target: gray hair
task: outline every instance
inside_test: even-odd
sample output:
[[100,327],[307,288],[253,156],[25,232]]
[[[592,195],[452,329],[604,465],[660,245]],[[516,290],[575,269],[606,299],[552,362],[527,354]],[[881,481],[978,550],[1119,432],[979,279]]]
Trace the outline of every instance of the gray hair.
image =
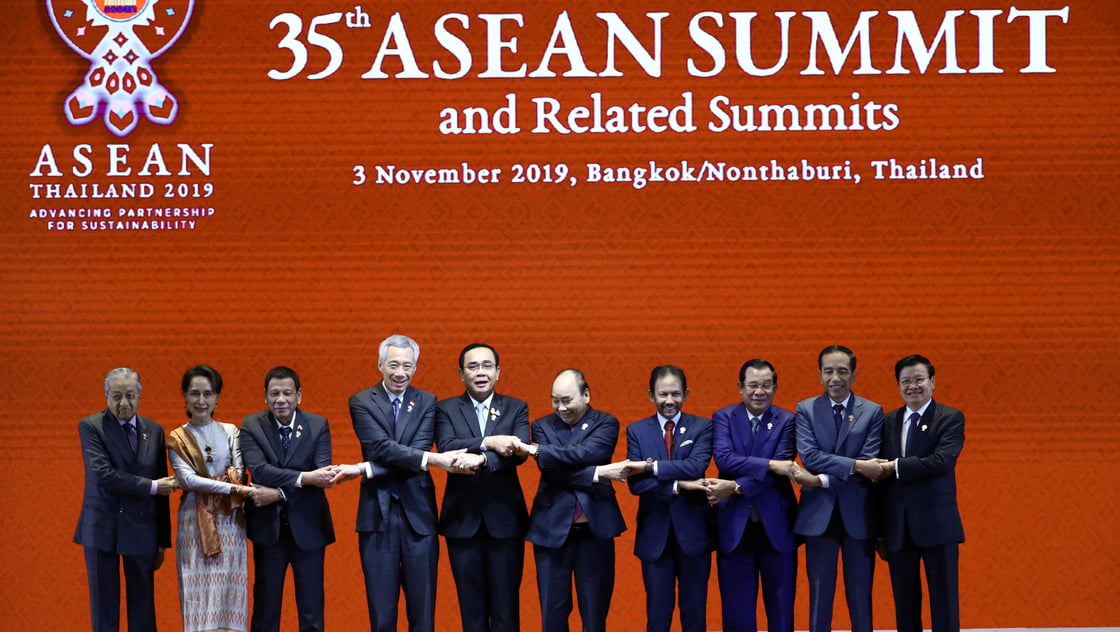
[[417,342],[411,338],[407,336],[399,334],[393,334],[380,343],[379,350],[378,363],[380,364],[385,362],[387,358],[388,350],[391,347],[412,349],[414,355],[414,362],[418,363],[420,352],[420,348]]
[[142,390],[139,373],[129,368],[121,367],[112,370],[106,374],[104,381],[104,386],[105,396],[108,397],[110,389],[110,382],[114,380],[135,380],[138,393]]

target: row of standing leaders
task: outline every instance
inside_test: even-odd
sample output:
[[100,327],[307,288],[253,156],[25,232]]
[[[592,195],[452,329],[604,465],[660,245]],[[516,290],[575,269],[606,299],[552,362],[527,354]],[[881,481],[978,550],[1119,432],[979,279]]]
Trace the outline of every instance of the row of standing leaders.
[[[421,350],[412,338],[393,334],[379,345],[380,382],[351,396],[348,407],[364,461],[333,465],[328,420],[301,408],[301,378],[288,367],[275,367],[264,378],[266,410],[245,417],[240,427],[213,420],[222,390],[222,376],[207,364],[186,370],[181,383],[188,422],[165,435],[162,426],[138,414],[140,376],[126,367],[105,375],[106,409],[78,422],[86,474],[82,508],[74,540],[85,548],[93,631],[118,631],[120,623],[120,568],[124,568],[129,631],[156,630],[154,576],[171,544],[169,495],[181,490],[175,552],[184,631],[219,630],[279,631],[286,572],[291,566],[300,631],[324,630],[324,552],[335,536],[325,489],[360,478],[356,527],[371,631],[396,631],[401,591],[410,631],[434,630],[439,535],[444,535],[465,632],[521,630],[520,599],[526,540],[533,544],[543,632],[568,631],[574,592],[584,631],[605,630],[615,579],[615,537],[627,529],[611,481],[624,481],[639,498],[634,549],[646,594],[646,630],[668,632],[676,610],[684,632],[704,632],[713,549],[715,553],[724,631],[755,631],[760,587],[769,632],[793,632],[798,545],[804,543],[812,632],[829,632],[840,559],[852,632],[872,632],[872,589],[876,551],[888,561],[898,632],[923,631],[920,565],[925,567],[932,632],[959,631],[958,548],[964,537],[956,498],[955,465],[964,443],[964,414],[933,400],[935,366],[922,355],[906,355],[894,367],[903,406],[884,415],[882,406],[853,394],[857,356],[842,344],[825,347],[817,358],[824,394],[798,402],[794,413],[772,405],[779,378],[771,362],[755,358],[742,364],[737,380],[742,399],[715,412],[711,419],[682,412],[689,390],[682,369],[659,365],[650,374],[649,397],[657,412],[626,427],[626,460],[611,462],[621,430],[617,417],[591,406],[591,391],[582,372],[565,368],[552,382],[552,413],[530,423],[526,402],[494,391],[501,372],[498,351],[482,342],[465,346],[458,358],[464,394],[442,400],[411,385]],[[541,473],[530,513],[517,470],[531,458]],[[429,470],[435,466],[449,472],[440,511]],[[247,538],[253,542],[253,606],[250,618]],[[705,476],[713,457],[719,477]]]

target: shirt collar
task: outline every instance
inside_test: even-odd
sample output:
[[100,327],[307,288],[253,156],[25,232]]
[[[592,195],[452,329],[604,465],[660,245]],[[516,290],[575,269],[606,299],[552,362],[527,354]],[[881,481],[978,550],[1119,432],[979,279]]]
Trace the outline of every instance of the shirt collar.
[[274,422],[278,428],[288,427],[289,428],[294,428],[296,425],[297,417],[298,413],[298,409],[292,411],[293,412],[290,424],[286,425],[280,422],[278,418],[269,411],[269,415]]
[[676,415],[671,419],[664,418],[659,411],[656,415],[659,423],[663,433],[664,432],[665,426],[668,421],[672,421],[676,428],[682,415],[682,411],[678,411]]
[[492,391],[489,396],[485,400],[481,401],[475,400],[468,392],[468,397],[477,411],[478,404],[484,404],[487,411],[491,409],[494,395]]
[[932,402],[932,398],[919,409],[915,411],[907,407],[907,411],[906,420],[909,420],[913,413],[917,412],[920,416],[924,416],[925,411],[926,411]]

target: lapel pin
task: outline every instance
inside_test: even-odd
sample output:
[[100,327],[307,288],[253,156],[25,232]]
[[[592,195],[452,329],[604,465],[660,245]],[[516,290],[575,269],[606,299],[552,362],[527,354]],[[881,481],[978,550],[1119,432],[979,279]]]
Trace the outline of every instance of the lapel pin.
[[141,435],[142,439],[145,441],[147,441],[149,436],[149,433],[147,432],[143,432]]
[[491,407],[490,410],[490,421],[494,421],[500,416],[500,412],[498,409]]
[[587,423],[583,423],[581,427],[582,430],[586,430],[588,428],[588,424]]
[[855,419],[854,415],[849,415],[848,418],[849,423],[854,423]]
[[768,422],[767,425],[767,430],[770,431],[771,431],[773,427],[773,423],[772,422]]
[[300,438],[302,431],[302,425],[297,425],[295,436],[297,439]]
[[415,405],[414,401],[410,401],[407,410],[407,412],[412,412]]
[[682,426],[679,430],[679,434],[684,435],[687,429],[686,428]]
[[928,426],[926,425],[922,425],[921,427],[921,431],[925,432],[927,430]]

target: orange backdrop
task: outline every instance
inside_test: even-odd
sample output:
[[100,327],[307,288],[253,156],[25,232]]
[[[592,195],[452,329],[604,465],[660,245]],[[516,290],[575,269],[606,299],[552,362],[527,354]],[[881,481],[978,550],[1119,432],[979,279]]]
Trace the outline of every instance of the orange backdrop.
[[[140,411],[170,429],[184,421],[177,381],[186,367],[207,361],[226,377],[219,418],[233,423],[263,406],[262,375],[275,364],[290,364],[304,377],[304,406],[332,420],[336,463],[361,458],[346,412],[347,396],[377,381],[376,343],[393,332],[408,333],[423,346],[416,385],[445,398],[461,392],[454,365],[464,343],[486,340],[502,352],[501,390],[528,400],[533,419],[548,412],[551,377],[564,366],[580,367],[589,378],[594,404],[628,423],[653,412],[645,393],[650,367],[669,362],[686,368],[692,392],[685,408],[703,415],[737,399],[736,370],[749,357],[766,357],[779,367],[781,407],[818,393],[815,353],[828,343],[848,344],[859,356],[857,391],[891,409],[899,405],[892,362],[910,352],[924,353],[938,366],[938,398],[967,412],[967,444],[956,471],[967,540],[961,550],[961,616],[964,627],[1119,626],[1116,489],[1118,386],[1113,366],[1120,355],[1117,104],[1120,7],[1112,3],[1070,1],[1067,20],[1046,19],[1047,73],[1020,73],[1031,59],[1029,19],[1007,20],[1010,4],[827,2],[842,47],[862,11],[876,10],[867,39],[873,66],[883,72],[894,64],[898,21],[885,11],[912,9],[928,46],[949,9],[994,9],[992,60],[1005,72],[948,74],[943,41],[922,74],[906,43],[901,58],[909,74],[856,74],[858,51],[835,73],[818,50],[820,75],[802,75],[810,57],[810,17],[791,18],[788,62],[773,76],[749,76],[736,66],[733,11],[754,11],[753,60],[764,68],[780,59],[778,11],[821,11],[816,3],[751,2],[724,9],[724,27],[703,24],[726,48],[727,68],[714,77],[693,77],[686,62],[711,69],[712,60],[689,35],[689,19],[710,5],[682,2],[386,2],[362,5],[372,28],[349,28],[345,18],[317,27],[345,53],[337,70],[321,80],[306,78],[329,65],[328,49],[311,46],[305,69],[286,81],[268,78],[293,64],[273,17],[290,11],[302,20],[301,43],[314,16],[353,10],[353,3],[198,1],[181,40],[151,64],[180,106],[168,127],[144,121],[120,139],[100,121],[71,127],[62,105],[90,67],[57,34],[42,3],[24,3],[1,21],[3,110],[0,338],[4,421],[0,434],[0,610],[8,630],[80,629],[89,619],[81,548],[70,542],[81,503],[82,466],[75,421],[104,406],[100,379],[113,366],[135,367],[146,385]],[[503,68],[536,70],[563,10],[592,73],[606,69],[606,24],[595,12],[616,12],[646,49],[654,46],[652,11],[663,11],[661,76],[652,78],[620,44],[615,63],[622,77],[567,77],[569,57],[553,57],[554,78],[486,78],[486,14],[521,13],[524,26],[505,22]],[[713,132],[708,102],[721,94],[734,104],[895,104],[899,124],[891,130]],[[592,183],[585,164],[798,165],[848,163],[863,181]],[[691,94],[696,132],[534,133],[534,97],[556,98],[565,114],[598,93],[606,105],[678,106]],[[367,620],[353,524],[358,487],[351,483],[329,491],[339,541],[327,550],[328,620],[331,629],[361,629]],[[81,230],[56,230],[40,209],[131,209],[168,206],[214,209],[190,230]],[[398,12],[422,72],[459,67],[433,32],[440,15],[468,15],[469,27],[447,23],[474,56],[463,79],[402,79],[400,54],[385,56],[386,79],[367,79],[393,14]],[[611,629],[644,627],[643,593],[630,530],[620,537]],[[504,106],[514,94],[520,133],[442,135],[441,110]],[[456,168],[502,168],[498,184],[376,184],[376,166]],[[983,164],[983,179],[875,180],[871,160]],[[46,198],[45,184],[153,184],[152,198]],[[967,13],[956,21],[956,58],[966,71],[979,65],[979,19]],[[157,575],[160,626],[178,628],[177,582],[172,562]],[[516,165],[566,165],[577,183],[514,183]],[[445,555],[439,579],[439,629],[457,629],[457,605]],[[880,564],[875,590],[876,626],[894,625],[886,566]],[[525,630],[540,624],[530,555],[521,592]],[[179,142],[199,152],[212,143],[209,168],[180,175]],[[138,175],[157,142],[171,176]],[[129,176],[109,176],[112,144],[127,145]],[[796,627],[808,628],[807,585],[798,583]],[[719,596],[713,575],[708,626],[720,628]],[[94,169],[86,177],[72,151],[83,143]],[[533,463],[521,469],[527,497],[536,487]],[[637,501],[625,492],[618,496],[631,526]],[[62,176],[51,176],[41,161],[47,144]],[[842,599],[837,599],[836,627],[849,626]],[[1059,10],[1067,4],[1032,3],[1019,9]],[[354,185],[356,165],[365,166],[368,181]]]

